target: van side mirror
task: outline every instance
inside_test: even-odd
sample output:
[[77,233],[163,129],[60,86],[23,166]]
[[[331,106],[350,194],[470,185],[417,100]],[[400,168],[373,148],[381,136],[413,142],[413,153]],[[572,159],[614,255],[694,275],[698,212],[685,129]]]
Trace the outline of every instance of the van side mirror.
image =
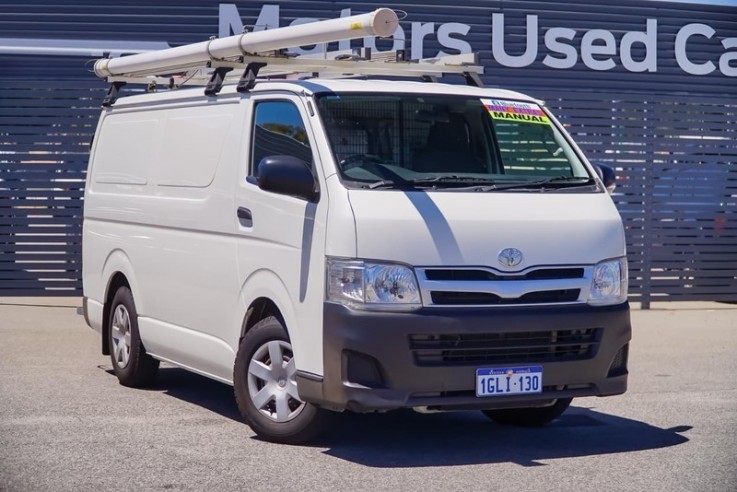
[[315,179],[308,163],[294,156],[282,155],[266,156],[258,163],[257,184],[262,190],[302,198],[308,201],[318,201],[319,195]]
[[616,186],[616,178],[615,174],[614,169],[609,166],[603,164],[595,163],[594,168],[602,181],[607,190],[611,194],[615,190]]

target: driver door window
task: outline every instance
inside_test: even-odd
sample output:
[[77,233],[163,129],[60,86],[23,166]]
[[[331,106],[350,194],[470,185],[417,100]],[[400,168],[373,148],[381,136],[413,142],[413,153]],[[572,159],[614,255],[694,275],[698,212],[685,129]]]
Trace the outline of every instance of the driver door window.
[[287,155],[296,157],[306,162],[313,168],[312,152],[304,123],[297,107],[291,102],[282,100],[257,102],[255,107],[253,131],[251,145],[252,153],[249,174],[253,176],[258,176],[258,164],[264,157],[276,155]]

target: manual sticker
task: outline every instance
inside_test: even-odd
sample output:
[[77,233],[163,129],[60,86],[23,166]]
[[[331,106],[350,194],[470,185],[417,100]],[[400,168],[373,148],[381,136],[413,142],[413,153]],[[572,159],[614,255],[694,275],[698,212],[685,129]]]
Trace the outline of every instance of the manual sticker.
[[550,121],[545,113],[537,104],[524,102],[494,99],[481,99],[482,104],[485,106],[492,119],[497,120],[504,120],[536,124],[551,125]]

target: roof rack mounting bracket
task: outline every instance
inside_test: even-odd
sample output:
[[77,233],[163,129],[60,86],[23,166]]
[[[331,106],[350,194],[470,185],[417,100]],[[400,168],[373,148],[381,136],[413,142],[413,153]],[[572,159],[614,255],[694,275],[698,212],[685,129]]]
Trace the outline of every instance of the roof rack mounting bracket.
[[479,87],[483,87],[483,83],[478,73],[469,71],[463,73],[463,75],[467,85],[472,86]]
[[260,69],[268,65],[264,62],[249,62],[246,67],[236,87],[237,92],[242,93],[249,92],[255,85]]
[[116,81],[112,82],[104,99],[102,103],[102,107],[109,107],[113,105],[118,98],[118,94],[121,88],[127,84],[123,81]]
[[226,74],[233,69],[230,67],[226,67],[220,66],[215,69],[211,77],[208,82],[204,92],[208,96],[213,96],[217,95],[220,91],[222,87],[224,80]]

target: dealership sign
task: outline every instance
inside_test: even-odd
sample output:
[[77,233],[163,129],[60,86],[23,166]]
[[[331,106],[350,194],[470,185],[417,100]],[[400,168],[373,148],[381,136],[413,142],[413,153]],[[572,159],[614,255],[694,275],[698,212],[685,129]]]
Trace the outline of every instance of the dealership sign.
[[[521,68],[540,64],[555,69],[570,69],[582,62],[585,67],[597,71],[613,70],[619,64],[628,72],[657,72],[662,51],[672,53],[678,66],[683,72],[694,75],[707,75],[716,71],[728,77],[737,77],[737,37],[724,37],[709,25],[702,23],[689,23],[679,29],[671,47],[658,42],[658,20],[653,18],[644,19],[642,29],[615,36],[614,32],[604,29],[578,30],[562,26],[540,28],[545,18],[536,14],[526,14],[525,19],[526,40],[524,52],[512,54],[508,52],[505,40],[505,31],[509,25],[504,13],[491,13],[491,53],[494,60],[504,67]],[[471,45],[465,39],[471,31],[471,25],[459,23],[410,22],[408,34],[406,25],[398,27],[386,49],[404,49],[406,40],[410,40],[410,55],[412,59],[454,53],[467,53],[472,51]],[[219,4],[219,33],[221,37],[242,32],[244,25],[235,4]],[[253,30],[280,27],[280,9],[278,5],[264,5],[254,23],[247,23]],[[700,59],[690,53],[688,48],[698,42],[711,43],[720,49],[714,60]],[[450,51],[441,50],[431,53],[426,53],[425,40],[435,38],[440,46]],[[318,46],[296,48],[299,53],[319,53],[325,48]],[[289,24],[296,25],[320,20],[316,18],[297,18]],[[364,38],[363,46],[377,49],[375,38]],[[349,49],[350,41],[340,41],[338,49]],[[342,9],[339,17],[352,16],[351,9]]]

